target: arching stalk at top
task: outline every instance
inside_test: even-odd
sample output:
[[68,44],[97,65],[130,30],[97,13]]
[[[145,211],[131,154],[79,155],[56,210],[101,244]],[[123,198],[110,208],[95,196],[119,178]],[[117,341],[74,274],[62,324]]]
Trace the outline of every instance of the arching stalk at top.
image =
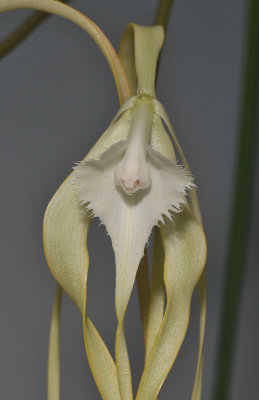
[[80,27],[90,35],[102,52],[109,64],[115,81],[118,92],[120,103],[125,101],[131,94],[126,75],[119,58],[116,52],[108,39],[96,24],[90,19],[78,11],[67,5],[55,0],[0,0],[0,12],[4,12],[17,9],[34,9],[54,14],[60,16],[73,22]]

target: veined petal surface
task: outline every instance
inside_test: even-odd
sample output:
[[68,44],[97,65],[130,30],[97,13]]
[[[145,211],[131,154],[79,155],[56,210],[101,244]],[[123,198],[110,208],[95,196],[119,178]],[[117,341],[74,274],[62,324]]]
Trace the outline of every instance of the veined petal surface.
[[77,306],[82,314],[85,306],[87,272],[88,270],[88,255],[86,241],[88,231],[90,223],[90,217],[79,207],[75,192],[72,183],[72,174],[64,182],[53,197],[48,206],[45,214],[43,228],[44,251],[49,267],[55,278]]
[[[85,316],[86,294],[86,290],[88,267],[87,235],[91,219],[90,215],[80,206],[74,184],[74,171],[64,182],[56,192],[49,204],[45,214],[43,234],[45,254],[51,271],[56,279],[77,306],[82,314],[85,340],[85,346],[91,369],[100,392],[103,399],[110,400],[120,400],[120,394],[116,369],[114,361],[99,334],[89,319]],[[115,143],[119,141],[127,131],[128,121],[127,110],[118,121],[108,127],[94,147],[90,151],[89,156],[98,158],[100,154]]]
[[[128,136],[123,132],[127,139],[114,144],[100,155],[93,159],[93,154],[91,154],[75,168],[75,188],[78,194],[78,199],[82,205],[92,211],[93,215],[99,217],[111,238],[116,260],[116,286],[115,301],[118,324],[115,352],[121,395],[126,400],[132,400],[130,368],[123,325],[124,316],[134,283],[137,270],[150,234],[153,227],[166,216],[172,218],[172,211],[178,212],[182,210],[181,205],[185,203],[186,190],[193,185],[191,176],[173,161],[163,156],[147,144],[143,144],[146,155],[146,162],[151,173],[151,186],[146,189],[142,189],[130,195],[123,190],[120,186],[116,185],[114,176],[116,167],[123,157],[129,143]],[[97,146],[104,149],[101,138]],[[118,123],[125,118],[124,113],[117,122]],[[161,133],[166,140],[167,134]],[[172,154],[169,149],[168,155]]]
[[115,185],[114,178],[115,167],[122,157],[127,146],[127,140],[115,144],[102,154],[99,160],[86,159],[75,168],[75,185],[80,203],[93,211],[93,215],[99,217],[101,221],[106,227],[108,233],[111,238],[116,258],[116,294],[120,293],[120,302],[116,304],[117,315],[121,315],[128,302],[134,282],[137,269],[153,226],[157,225],[159,221],[163,222],[164,216],[172,217],[171,211],[178,212],[182,210],[181,205],[185,203],[186,190],[192,186],[192,179],[183,168],[178,167],[175,162],[164,157],[146,144],[147,160],[151,172],[152,182],[150,187],[139,191],[131,195],[124,192],[119,186]]
[[137,395],[137,400],[151,400],[155,399],[177,355],[185,335],[189,320],[191,299],[195,287],[203,270],[206,258],[206,241],[202,228],[193,216],[188,206],[183,212],[176,216],[175,223],[167,219],[166,224],[160,226],[165,254],[164,275],[167,297],[167,305],[165,314],[160,329],[147,359]]

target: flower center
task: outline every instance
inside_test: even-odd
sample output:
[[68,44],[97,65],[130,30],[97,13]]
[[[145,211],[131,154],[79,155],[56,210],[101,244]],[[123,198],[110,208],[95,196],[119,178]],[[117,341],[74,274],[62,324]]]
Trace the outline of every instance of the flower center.
[[141,99],[133,111],[132,120],[128,138],[129,142],[128,146],[123,158],[116,166],[114,174],[115,184],[121,186],[124,191],[128,194],[132,194],[139,190],[148,188],[151,184],[151,177],[149,165],[147,161],[147,156],[145,147],[146,143],[150,141],[151,130],[152,126],[153,113],[148,101],[144,99]]

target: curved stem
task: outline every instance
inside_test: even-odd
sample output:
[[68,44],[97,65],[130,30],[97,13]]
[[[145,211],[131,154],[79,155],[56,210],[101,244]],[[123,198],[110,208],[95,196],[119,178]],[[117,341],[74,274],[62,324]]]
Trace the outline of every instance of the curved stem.
[[130,90],[126,75],[122,65],[116,52],[108,39],[96,24],[83,14],[69,6],[55,0],[0,0],[0,12],[3,12],[17,9],[30,8],[45,12],[51,13],[65,18],[73,22],[80,27],[90,35],[102,52],[108,62],[114,77],[119,96],[119,100],[123,102],[130,96]]
[[[166,31],[170,14],[172,8],[173,0],[159,0],[153,25],[159,25],[163,26],[165,37],[166,35]],[[157,82],[158,73],[160,64],[160,60],[163,49],[162,47],[160,54],[159,55],[157,66],[156,80]]]
[[160,0],[158,4],[154,21],[154,24],[152,25],[162,25],[165,31],[167,27],[168,21],[170,14],[173,1],[174,0]]
[[[51,15],[41,11],[34,12],[20,24],[4,39],[0,43],[0,60],[5,56],[23,41],[33,31],[44,21]],[[61,0],[62,2],[66,3],[72,0]]]

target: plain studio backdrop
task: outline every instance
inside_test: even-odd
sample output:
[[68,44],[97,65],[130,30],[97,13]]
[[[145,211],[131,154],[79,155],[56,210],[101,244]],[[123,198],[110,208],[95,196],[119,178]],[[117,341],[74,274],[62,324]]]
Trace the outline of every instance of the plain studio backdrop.
[[[1,196],[1,273],[0,304],[1,312],[0,347],[0,398],[8,400],[46,399],[46,378],[49,326],[56,284],[45,262],[42,243],[42,220],[45,208],[57,188],[70,172],[74,162],[82,159],[108,125],[119,106],[112,75],[101,53],[89,36],[72,23],[58,17],[51,17],[4,59],[0,62]],[[246,17],[245,0],[236,0],[209,2],[205,0],[175,0],[161,60],[157,85],[157,97],[165,106],[195,177],[208,243],[207,277],[208,287],[208,311],[205,346],[203,392],[203,399],[208,400],[211,396],[223,279],[234,172],[234,161],[239,120],[239,96],[241,92],[242,60]],[[258,318],[256,307],[258,269],[256,269],[258,228],[258,210],[254,207],[237,342],[232,395],[233,400],[254,399],[258,388]],[[90,262],[87,311],[113,353],[116,322],[114,307],[115,268],[111,242],[103,227],[95,220],[90,228],[89,241]],[[85,356],[80,313],[64,294],[61,337],[61,400],[100,399]],[[117,49],[123,29],[130,21],[145,25],[152,24],[157,1],[77,0],[70,4],[95,20]],[[161,391],[161,399],[190,400],[197,356],[199,314],[196,293],[192,305],[190,326],[178,358]],[[136,289],[134,289],[126,317],[126,330],[135,391],[143,368],[143,345]],[[16,11],[0,15],[0,36],[1,40],[27,15],[29,11]]]

